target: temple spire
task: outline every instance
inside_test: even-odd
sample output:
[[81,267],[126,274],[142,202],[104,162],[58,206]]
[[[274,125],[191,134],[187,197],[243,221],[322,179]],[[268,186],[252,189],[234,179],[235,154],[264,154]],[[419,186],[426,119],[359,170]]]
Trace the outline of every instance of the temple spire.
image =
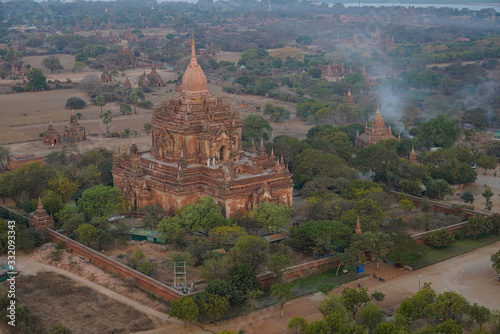
[[362,234],[362,230],[361,230],[359,217],[358,215],[357,223],[355,231],[355,234]]
[[191,53],[192,51],[191,59],[191,63],[197,63],[196,53],[195,44],[194,34],[194,30],[192,27],[191,44]]

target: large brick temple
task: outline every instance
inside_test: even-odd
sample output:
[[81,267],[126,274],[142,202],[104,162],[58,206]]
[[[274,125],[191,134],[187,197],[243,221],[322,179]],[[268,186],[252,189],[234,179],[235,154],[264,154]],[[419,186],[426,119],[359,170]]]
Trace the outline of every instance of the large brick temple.
[[251,150],[243,150],[241,141],[242,123],[238,113],[232,110],[226,98],[213,98],[207,88],[207,79],[196,58],[194,38],[190,46],[192,50],[191,61],[183,76],[179,96],[162,101],[162,105],[154,108],[151,125],[152,131],[152,144],[150,150],[140,151],[134,142],[128,153],[124,151],[118,152],[114,157],[113,176],[114,184],[130,202],[131,209],[135,210],[150,204],[158,204],[166,210],[177,209],[188,204],[194,203],[203,196],[210,196],[223,207],[226,217],[232,217],[239,211],[249,210],[262,201],[292,205],[292,197],[293,183],[289,172],[283,161],[274,156],[273,152],[268,156],[261,140],[258,151],[253,144]]
[[[392,133],[391,127],[386,127],[378,105],[377,110],[375,115],[373,118],[372,123],[370,127],[366,126],[363,134],[359,135],[358,131],[355,140],[355,148],[359,150],[368,147],[377,142],[383,140],[392,139],[396,139]],[[399,136],[398,140],[401,141],[401,137]]]

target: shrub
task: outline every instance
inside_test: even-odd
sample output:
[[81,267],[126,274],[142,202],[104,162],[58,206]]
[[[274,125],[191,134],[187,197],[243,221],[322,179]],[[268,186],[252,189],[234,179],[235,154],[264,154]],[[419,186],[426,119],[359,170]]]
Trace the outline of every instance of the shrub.
[[66,104],[66,108],[79,109],[81,109],[85,107],[85,102],[83,99],[76,97],[70,97],[69,99],[68,97]]
[[448,233],[445,229],[441,229],[436,231],[428,233],[425,238],[425,243],[430,246],[434,248],[444,248],[449,246],[454,243],[455,239],[453,234]]

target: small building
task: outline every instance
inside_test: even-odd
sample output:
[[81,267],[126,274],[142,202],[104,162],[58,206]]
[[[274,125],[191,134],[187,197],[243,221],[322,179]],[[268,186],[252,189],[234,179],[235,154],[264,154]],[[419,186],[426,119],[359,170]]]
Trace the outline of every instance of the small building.
[[264,238],[269,244],[277,243],[285,239],[286,237],[284,234],[280,233],[275,233],[277,234],[266,235],[261,238]]
[[145,241],[150,243],[161,244],[165,243],[164,239],[159,238],[158,233],[154,230],[150,230],[138,228],[131,228],[128,234],[131,240],[141,241]]
[[102,74],[101,75],[101,82],[106,83],[112,82],[112,77],[106,66]]
[[39,200],[38,207],[34,213],[30,215],[28,223],[30,228],[34,228],[42,230],[44,230],[48,228],[53,229],[55,228],[55,224],[52,218],[48,214],[44,208],[41,202],[41,201],[40,197]]
[[43,137],[43,142],[45,145],[49,145],[53,146],[59,144],[60,142],[60,137],[59,133],[55,130],[51,122],[50,121],[47,131],[44,132]]
[[65,128],[64,133],[64,137],[69,138],[74,138],[76,142],[85,141],[86,139],[86,133],[85,128],[78,123],[76,116],[73,112],[70,118],[70,122]]

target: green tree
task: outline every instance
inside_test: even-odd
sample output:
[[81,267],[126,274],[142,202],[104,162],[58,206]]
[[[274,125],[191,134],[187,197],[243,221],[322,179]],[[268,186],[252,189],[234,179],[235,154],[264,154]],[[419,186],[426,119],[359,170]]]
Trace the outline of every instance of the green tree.
[[47,80],[45,76],[43,74],[41,70],[37,69],[33,69],[28,72],[27,77],[27,81],[24,86],[24,89],[30,91],[38,91],[45,90],[47,87]]
[[75,62],[73,66],[73,70],[72,68],[73,73],[76,72],[80,73],[86,66],[85,63],[81,62]]
[[264,95],[276,88],[279,87],[279,83],[271,79],[267,78],[261,78],[257,83],[256,87],[255,88],[255,94],[260,95]]
[[400,202],[399,206],[402,210],[406,212],[410,212],[414,207],[414,205],[413,201],[406,199],[402,199]]
[[250,142],[253,140],[256,142],[260,141],[261,137],[264,141],[268,141],[271,137],[273,128],[266,119],[261,116],[253,114],[254,115],[250,115],[243,120],[242,141]]
[[235,82],[238,84],[242,85],[243,87],[247,87],[247,86],[250,82],[250,78],[248,76],[244,75],[238,77]]
[[461,326],[457,324],[454,320],[448,319],[441,324],[437,327],[436,331],[437,333],[456,334],[461,334],[462,330]]
[[110,110],[107,110],[102,116],[102,121],[105,125],[106,124],[107,132],[109,135],[109,123],[111,123],[112,119],[112,114]]
[[81,241],[85,243],[90,247],[91,242],[93,242],[99,233],[98,229],[92,225],[87,223],[84,223],[79,226],[77,230]]
[[498,273],[500,273],[500,250],[496,253],[491,255],[490,260],[491,260],[493,269]]
[[339,285],[338,284],[322,283],[316,287],[316,291],[323,293],[324,295],[328,295],[328,293],[334,289],[339,287]]
[[437,248],[444,248],[449,246],[455,242],[454,236],[448,232],[443,228],[436,231],[430,232],[426,234],[425,239],[425,243],[432,247]]
[[236,263],[228,269],[228,275],[226,279],[228,285],[230,286],[231,290],[230,300],[235,303],[244,303],[248,296],[248,292],[255,290],[260,290],[261,286],[261,282],[256,276],[255,272],[246,264],[240,264]]
[[58,222],[62,223],[62,227],[67,231],[72,234],[79,226],[85,223],[85,217],[83,213],[79,212],[78,208],[70,206],[66,206],[61,210],[55,214],[55,218],[56,218]]
[[119,109],[120,111],[123,115],[127,114],[131,114],[132,109],[130,105],[124,103],[120,103]]
[[474,202],[474,196],[471,192],[467,191],[461,195],[461,199],[466,203],[470,203],[472,205]]
[[[102,107],[106,105],[106,99],[104,95],[99,95],[95,97],[95,104],[100,107],[100,117],[102,118],[103,116]],[[109,134],[109,131],[108,132]]]
[[308,45],[312,44],[313,40],[310,35],[299,35],[296,39],[296,43],[299,44]]
[[8,159],[10,156],[10,149],[5,146],[1,144],[0,145],[0,170],[3,170],[7,168]]
[[378,257],[385,256],[389,251],[392,244],[389,235],[380,232],[374,233],[370,232],[366,232],[362,234],[356,234],[353,239],[353,242],[351,246],[351,250],[356,254],[360,256],[368,252],[373,259],[377,262],[377,269],[379,269]]
[[147,135],[148,133],[148,136],[151,130],[151,123],[149,122],[145,122],[147,123],[143,123],[143,126],[146,131]]
[[497,164],[497,160],[495,156],[483,155],[481,155],[481,156],[477,158],[476,163],[478,167],[483,168],[484,168],[484,175],[486,175],[487,170],[494,169],[495,169]]
[[78,190],[80,187],[79,183],[72,180],[65,175],[60,175],[59,177],[55,177],[50,179],[47,184],[49,190],[50,190],[58,196],[65,202],[69,201]]
[[186,327],[188,320],[191,326],[192,321],[196,319],[199,313],[198,307],[197,306],[193,299],[188,296],[184,296],[179,299],[175,299],[170,302],[170,307],[168,313],[169,317],[178,318],[176,319],[183,320]]
[[166,214],[163,208],[158,205],[148,205],[144,207],[139,209],[138,211],[145,214],[145,215],[142,220],[143,226],[143,227],[148,228],[151,230],[156,229],[156,228],[158,224],[163,218]]
[[69,328],[60,323],[59,323],[55,325],[54,326],[48,334],[73,334],[73,331]]
[[439,180],[431,180],[427,182],[426,187],[427,187],[426,191],[426,195],[432,198],[443,198],[447,195],[453,195],[455,192],[454,188],[451,187],[448,183],[448,182],[442,179],[437,179]]
[[260,227],[264,229],[268,233],[275,233],[285,228],[289,225],[289,220],[291,216],[293,209],[281,203],[277,204],[270,203],[264,202],[260,202],[252,211],[252,217],[257,223]]
[[83,62],[83,63],[87,61],[88,59],[87,55],[85,53],[81,52],[80,52],[76,54],[74,58],[75,58],[75,62]]
[[61,64],[60,59],[53,55],[46,58],[42,59],[41,65],[49,69],[51,72],[52,73],[55,71],[59,71],[63,69],[63,67]]
[[83,99],[76,97],[72,97],[68,98],[65,106],[66,108],[77,109],[81,109],[85,107],[85,102]]
[[375,291],[371,294],[371,298],[376,301],[377,301],[377,305],[379,305],[379,303],[385,299],[385,294],[381,292],[377,291]]
[[184,219],[189,219],[192,225],[195,230],[200,230],[207,236],[212,228],[218,227],[223,225],[225,221],[222,215],[222,210],[220,206],[209,196],[205,196],[200,198],[195,205],[185,206],[182,215]]
[[484,197],[486,201],[485,208],[486,210],[491,211],[492,209],[492,205],[491,198],[493,195],[493,193],[490,187],[487,186],[483,192],[482,195],[482,197]]
[[154,262],[150,261],[146,261],[141,264],[139,271],[144,274],[148,276],[152,276],[152,275],[157,268],[158,266],[158,264]]
[[475,323],[479,324],[480,328],[481,329],[482,329],[482,325],[486,323],[489,319],[491,314],[491,312],[487,307],[481,306],[476,303],[474,303],[469,309],[469,316],[473,319]]
[[78,202],[78,206],[88,219],[95,217],[107,217],[119,211],[123,202],[123,198],[119,189],[109,186],[97,185],[82,192],[82,196]]
[[303,334],[306,332],[307,324],[308,326],[307,320],[303,318],[298,316],[293,316],[290,320],[287,326],[288,332],[292,334]]
[[[500,311],[496,310],[491,311],[491,315],[488,323],[489,323],[491,333],[500,333]],[[500,271],[496,271],[499,272],[500,272]]]
[[468,302],[463,296],[458,293],[454,291],[443,291],[437,298],[436,303],[436,307],[439,313],[445,320],[452,317],[460,322],[462,315],[467,314],[469,309]]
[[286,274],[285,269],[292,265],[292,262],[290,257],[286,255],[282,255],[278,254],[268,258],[267,265],[267,269],[273,274],[274,280],[276,283],[280,283],[282,280],[283,274]]
[[209,282],[226,278],[227,276],[228,268],[230,257],[226,255],[220,256],[214,256],[204,260],[203,264],[200,267],[200,277],[203,278]]
[[346,310],[352,313],[352,317],[355,318],[357,312],[362,305],[370,301],[370,297],[366,289],[362,288],[358,290],[351,288],[345,288],[342,292],[342,298],[343,304]]
[[344,252],[335,254],[337,256],[339,263],[336,271],[336,275],[337,277],[341,266],[347,267],[352,266],[354,265],[356,261],[356,257],[353,255],[349,249],[345,249]]
[[425,246],[415,241],[411,235],[404,233],[392,233],[390,237],[391,237],[392,245],[389,254],[387,255],[387,259],[392,262],[398,264],[408,264],[417,261],[423,257],[425,253]]
[[484,217],[478,216],[472,216],[468,218],[468,220],[466,228],[467,233],[472,235],[475,240],[478,235],[490,233],[493,227],[492,226],[489,220],[482,218]]
[[237,262],[243,264],[247,264],[252,270],[256,270],[260,265],[266,262],[267,255],[267,251],[269,246],[266,240],[260,237],[252,236],[245,236],[239,238],[235,245],[233,252],[234,252],[234,256]]
[[285,282],[283,283],[278,283],[271,286],[270,293],[272,298],[276,299],[276,301],[280,304],[281,312],[281,316],[283,319],[284,311],[284,304],[295,297],[294,291],[293,293],[294,288],[293,284],[289,282]]
[[379,307],[375,305],[368,301],[361,309],[360,314],[360,319],[363,325],[367,328],[369,333],[372,333],[375,329],[384,319],[384,315],[382,311]]
[[213,242],[222,247],[227,251],[232,248],[240,237],[243,237],[248,235],[245,230],[242,226],[233,225],[231,226],[222,226],[214,228],[210,231],[210,238]]
[[250,309],[250,325],[252,325],[253,321],[253,312],[256,306],[257,297],[258,298],[264,293],[260,290],[250,290],[249,292],[248,290],[246,297],[247,303]]
[[442,114],[424,123],[420,124],[418,128],[418,139],[425,147],[444,147],[446,148],[451,147],[458,138],[460,134],[460,129],[455,122],[449,116]]

